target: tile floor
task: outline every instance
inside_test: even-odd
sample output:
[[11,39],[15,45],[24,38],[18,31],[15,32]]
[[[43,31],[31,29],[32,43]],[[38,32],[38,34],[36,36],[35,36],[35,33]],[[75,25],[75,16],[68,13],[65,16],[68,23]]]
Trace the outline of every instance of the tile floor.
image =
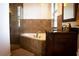
[[17,49],[13,51],[12,52],[12,56],[34,56],[35,54],[30,52],[30,51],[25,50],[21,48],[20,48],[18,49]]
[[[22,48],[19,47],[21,46],[14,44],[12,44],[11,49],[12,47],[11,51],[12,49],[11,56],[35,56],[35,54]],[[79,56],[79,50],[78,48],[77,56]]]

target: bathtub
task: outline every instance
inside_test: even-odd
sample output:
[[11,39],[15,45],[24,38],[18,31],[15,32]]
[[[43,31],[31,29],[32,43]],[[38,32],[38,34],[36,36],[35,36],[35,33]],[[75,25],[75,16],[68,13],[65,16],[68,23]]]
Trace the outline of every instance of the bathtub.
[[41,56],[39,55],[44,55],[45,51],[45,47],[46,35],[45,33],[37,33],[39,34],[35,33],[22,33],[20,36],[20,41],[21,47],[31,52],[35,53],[35,55]]
[[32,38],[30,39],[42,40],[46,40],[46,34],[44,33],[23,33],[19,36],[25,37]]

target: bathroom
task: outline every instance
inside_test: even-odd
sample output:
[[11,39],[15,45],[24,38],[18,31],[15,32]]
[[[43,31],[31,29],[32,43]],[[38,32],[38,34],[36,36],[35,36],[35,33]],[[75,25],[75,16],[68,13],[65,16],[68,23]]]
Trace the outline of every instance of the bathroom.
[[[16,56],[14,55],[18,56],[16,55],[31,56],[38,56],[45,55],[45,50],[46,46],[45,43],[47,38],[46,37],[46,32],[62,32],[62,28],[63,24],[67,23],[66,24],[68,25],[68,23],[72,24],[70,25],[74,27],[74,25],[77,29],[78,25],[77,27],[76,23],[78,24],[79,21],[77,20],[78,21],[69,22],[63,22],[63,6],[65,6],[69,4],[55,3],[9,3],[9,8],[10,12],[9,10],[10,26],[10,36],[11,52],[12,54],[10,55]],[[73,5],[73,4],[74,3],[70,4]],[[77,17],[76,17],[77,19],[79,18]],[[66,29],[65,31],[67,31]]]

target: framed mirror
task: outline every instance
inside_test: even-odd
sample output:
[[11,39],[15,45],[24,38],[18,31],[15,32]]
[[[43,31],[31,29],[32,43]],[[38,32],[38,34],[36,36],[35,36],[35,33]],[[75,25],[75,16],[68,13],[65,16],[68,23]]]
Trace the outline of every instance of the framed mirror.
[[74,21],[76,20],[77,10],[77,3],[63,3],[63,22],[67,22]]

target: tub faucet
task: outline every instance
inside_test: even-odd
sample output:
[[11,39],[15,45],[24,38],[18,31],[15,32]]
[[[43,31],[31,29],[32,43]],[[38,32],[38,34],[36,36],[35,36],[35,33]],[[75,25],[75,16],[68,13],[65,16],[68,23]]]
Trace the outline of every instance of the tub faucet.
[[41,31],[37,31],[39,32],[36,32],[36,36],[38,39],[39,33],[41,33]]
[[36,38],[38,38],[38,33],[36,33]]

